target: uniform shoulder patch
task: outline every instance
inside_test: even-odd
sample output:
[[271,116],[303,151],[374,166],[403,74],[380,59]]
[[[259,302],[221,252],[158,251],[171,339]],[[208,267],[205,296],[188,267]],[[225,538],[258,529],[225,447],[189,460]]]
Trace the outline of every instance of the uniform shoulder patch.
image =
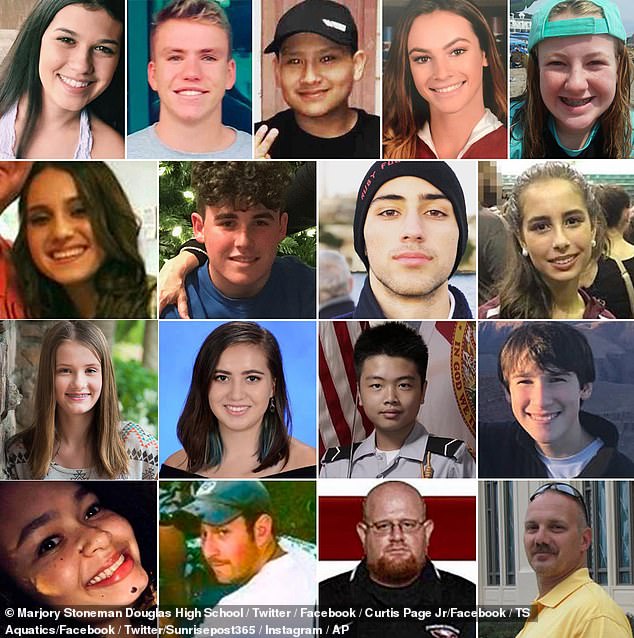
[[357,442],[352,445],[350,445],[328,448],[324,454],[321,460],[322,463],[328,463],[344,459],[349,459],[352,453],[357,449],[361,442]]
[[463,440],[451,438],[435,436],[429,435],[426,450],[436,454],[455,458],[460,446],[464,444]]

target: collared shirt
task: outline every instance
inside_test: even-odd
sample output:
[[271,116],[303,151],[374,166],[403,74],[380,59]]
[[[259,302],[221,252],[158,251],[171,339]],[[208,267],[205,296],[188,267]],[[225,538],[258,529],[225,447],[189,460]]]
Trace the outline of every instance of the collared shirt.
[[534,601],[538,611],[537,619],[526,623],[516,638],[541,638],[545,637],[580,638],[632,638],[630,625],[623,611],[605,591],[601,586],[591,580],[587,568],[582,568],[577,570],[544,595]]
[[[472,146],[499,128],[504,126],[499,120],[487,107],[482,117],[474,127],[467,141],[464,146],[457,155],[457,160],[466,155]],[[429,121],[425,121],[422,127],[418,132],[418,136],[428,147],[433,154],[438,158],[438,153],[435,148],[432,137],[430,125]],[[501,153],[496,153],[495,157],[506,158],[506,140],[504,135],[502,147],[500,149]],[[487,155],[483,157],[490,157]]]
[[[416,422],[396,457],[391,463],[387,462],[385,453],[376,449],[376,435],[374,431],[352,450],[352,467],[351,478],[422,478],[426,477],[425,468],[430,464],[433,471],[433,478],[464,478],[475,477],[475,464],[464,442],[459,440],[431,435],[420,422]],[[320,478],[344,478],[348,476],[351,447],[344,448],[329,448],[321,460]]]

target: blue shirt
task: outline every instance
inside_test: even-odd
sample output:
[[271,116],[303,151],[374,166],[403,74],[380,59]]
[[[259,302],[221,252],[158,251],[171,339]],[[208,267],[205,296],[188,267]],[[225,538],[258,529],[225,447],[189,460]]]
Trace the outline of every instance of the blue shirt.
[[[262,290],[253,297],[234,299],[224,296],[215,286],[211,280],[207,262],[189,274],[185,281],[190,318],[249,319],[293,318],[298,319],[314,319],[316,315],[316,291],[315,270],[292,256],[284,256],[275,258],[269,278]],[[164,308],[161,318],[180,318],[175,304]]]

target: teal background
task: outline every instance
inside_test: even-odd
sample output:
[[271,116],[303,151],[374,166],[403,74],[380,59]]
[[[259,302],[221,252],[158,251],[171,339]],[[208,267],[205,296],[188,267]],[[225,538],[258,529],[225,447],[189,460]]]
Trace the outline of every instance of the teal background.
[[[152,18],[162,7],[168,4],[168,0],[129,0],[128,5],[127,35],[128,39],[128,73],[127,132],[130,134],[148,126],[158,120],[158,96],[150,87],[147,81],[147,66],[149,59],[149,35]],[[223,123],[251,133],[252,81],[252,21],[251,0],[226,0],[219,3],[225,9],[232,27],[233,37],[233,54],[237,69],[236,84],[223,101]]]

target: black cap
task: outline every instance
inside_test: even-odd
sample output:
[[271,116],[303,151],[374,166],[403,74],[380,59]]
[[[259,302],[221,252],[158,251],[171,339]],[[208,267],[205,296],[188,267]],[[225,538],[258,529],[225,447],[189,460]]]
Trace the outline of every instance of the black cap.
[[368,270],[369,265],[364,236],[364,226],[370,204],[376,193],[384,183],[401,176],[413,176],[429,182],[447,196],[453,207],[455,217],[459,231],[459,236],[455,259],[451,274],[452,276],[458,267],[466,249],[468,236],[468,227],[464,194],[458,178],[448,164],[442,161],[385,161],[377,161],[370,167],[363,180],[359,189],[356,204],[353,226],[353,235],[355,251]]
[[305,32],[318,34],[340,45],[350,48],[354,54],[358,49],[358,36],[356,24],[348,8],[342,4],[329,0],[305,0],[291,8],[281,17],[277,24],[273,41],[264,49],[264,53],[278,53],[285,39],[295,34]]

